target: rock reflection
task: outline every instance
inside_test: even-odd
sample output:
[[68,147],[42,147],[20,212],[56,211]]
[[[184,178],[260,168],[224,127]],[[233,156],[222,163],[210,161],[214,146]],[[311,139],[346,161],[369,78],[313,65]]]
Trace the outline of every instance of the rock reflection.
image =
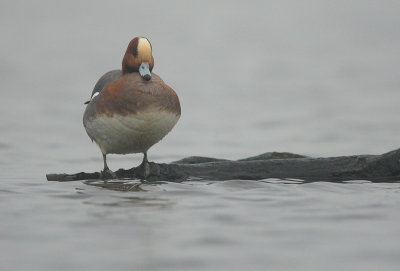
[[116,191],[129,192],[142,192],[146,191],[140,186],[144,184],[144,183],[139,180],[94,180],[96,181],[90,180],[88,180],[83,182],[84,184],[92,186],[101,187],[107,189]]
[[142,187],[147,186],[153,186],[163,184],[166,182],[156,181],[143,181],[136,179],[119,179],[117,180],[88,180],[83,182],[84,184],[92,186],[100,187],[111,190],[125,192],[145,192],[148,191]]
[[90,186],[98,187],[119,192],[132,192],[135,194],[129,193],[125,193],[107,194],[103,196],[93,197],[88,201],[85,201],[84,204],[101,206],[106,207],[147,207],[164,208],[170,206],[171,202],[168,200],[160,197],[152,191],[151,187],[157,186],[165,182],[145,182],[138,180],[126,179],[124,180],[110,180],[106,181],[102,180],[88,181],[84,181],[83,183]]

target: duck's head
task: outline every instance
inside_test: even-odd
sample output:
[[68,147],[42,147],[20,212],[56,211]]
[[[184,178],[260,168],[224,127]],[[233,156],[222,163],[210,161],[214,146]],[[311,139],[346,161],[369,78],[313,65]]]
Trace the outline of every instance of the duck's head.
[[151,72],[153,68],[154,64],[154,59],[152,55],[152,47],[150,43],[147,38],[143,37],[137,37],[132,39],[129,44],[125,53],[122,63],[122,70],[123,74],[135,72],[139,72],[142,78],[148,82],[151,78]]

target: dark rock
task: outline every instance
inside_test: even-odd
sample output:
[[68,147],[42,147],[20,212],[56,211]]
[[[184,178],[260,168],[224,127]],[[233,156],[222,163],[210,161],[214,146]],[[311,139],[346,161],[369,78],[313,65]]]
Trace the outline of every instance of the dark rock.
[[[203,157],[190,157],[168,164],[162,164],[150,163],[150,173],[147,179],[149,181],[169,181],[180,182],[194,179],[201,180],[215,180],[215,181],[236,179],[257,180],[270,178],[289,179],[300,179],[304,181],[327,181],[338,182],[350,180],[366,180],[378,182],[400,181],[400,149],[380,155],[363,155],[347,156],[324,158],[312,158],[301,155],[289,153],[281,153],[273,152],[235,161]],[[75,174],[46,174],[48,181],[69,181],[80,180],[99,179],[101,175],[97,172],[93,173],[86,173],[83,172]],[[138,168],[133,168],[127,170],[121,169],[115,172],[119,178],[136,179],[140,179]]]

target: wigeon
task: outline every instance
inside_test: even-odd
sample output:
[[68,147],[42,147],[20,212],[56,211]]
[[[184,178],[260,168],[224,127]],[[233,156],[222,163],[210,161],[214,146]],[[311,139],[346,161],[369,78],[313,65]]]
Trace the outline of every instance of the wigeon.
[[140,166],[143,177],[147,177],[149,173],[149,166],[147,158],[148,149],[170,132],[180,118],[181,110],[179,99],[174,90],[170,87],[157,75],[151,72],[154,66],[154,59],[152,55],[152,47],[148,39],[143,37],[136,37],[128,44],[122,63],[122,70],[113,70],[106,73],[98,80],[94,88],[90,99],[87,103],[83,118],[83,124],[89,137],[98,145],[103,155],[104,167],[102,176],[110,175],[116,177],[115,173],[109,169],[106,160],[106,155],[110,153],[119,154],[144,153],[143,161]]

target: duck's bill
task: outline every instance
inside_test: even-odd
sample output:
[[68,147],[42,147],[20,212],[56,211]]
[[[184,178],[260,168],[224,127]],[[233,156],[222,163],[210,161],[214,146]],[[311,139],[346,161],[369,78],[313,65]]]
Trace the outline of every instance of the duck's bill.
[[147,62],[142,62],[139,68],[139,72],[141,76],[144,80],[149,81],[151,79],[151,75],[149,67],[149,63]]

